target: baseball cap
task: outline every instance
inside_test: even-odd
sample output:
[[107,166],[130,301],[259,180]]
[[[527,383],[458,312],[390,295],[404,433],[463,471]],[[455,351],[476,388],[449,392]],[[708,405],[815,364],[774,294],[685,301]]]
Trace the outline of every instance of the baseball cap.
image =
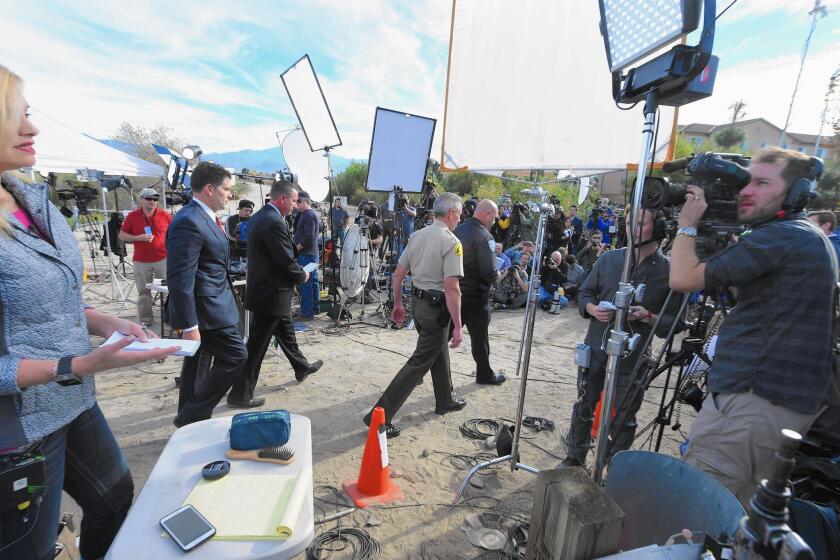
[[152,188],[147,187],[141,190],[140,197],[143,198],[152,198],[156,200],[160,199],[160,194]]
[[247,199],[241,199],[238,205],[238,209],[246,208],[250,208],[253,209],[256,205],[251,201]]

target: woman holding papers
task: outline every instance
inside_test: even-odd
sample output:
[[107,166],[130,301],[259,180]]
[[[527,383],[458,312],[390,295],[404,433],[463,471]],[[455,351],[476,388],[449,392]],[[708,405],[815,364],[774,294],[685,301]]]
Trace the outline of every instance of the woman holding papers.
[[[177,347],[141,352],[128,352],[122,349],[136,339],[147,340],[142,327],[83,305],[81,289],[83,265],[77,242],[61,213],[48,201],[48,186],[24,183],[7,172],[35,165],[34,139],[38,131],[30,120],[20,78],[0,65],[0,215],[0,426],[0,472],[26,463],[27,455],[42,455],[28,488],[30,494],[41,473],[44,478],[43,493],[21,498],[14,505],[0,504],[0,557],[20,560],[53,557],[62,493],[65,489],[83,509],[80,548],[85,559],[103,557],[132,503],[133,483],[127,464],[96,402],[93,374],[163,357],[177,351]],[[107,338],[117,331],[130,336],[119,342],[91,350],[89,334]]]

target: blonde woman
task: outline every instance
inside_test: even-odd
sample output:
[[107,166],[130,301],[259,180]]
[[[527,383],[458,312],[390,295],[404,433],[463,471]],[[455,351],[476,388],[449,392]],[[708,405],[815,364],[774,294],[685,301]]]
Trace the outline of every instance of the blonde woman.
[[[93,374],[162,357],[176,351],[177,347],[146,353],[127,352],[122,349],[135,338],[146,340],[142,327],[84,305],[81,296],[82,261],[77,242],[58,209],[48,201],[47,185],[26,184],[7,172],[34,165],[36,160],[35,139],[38,131],[29,118],[20,78],[0,65],[0,291],[0,470],[17,462],[21,456],[36,451],[44,456],[45,493],[22,512],[0,505],[0,557],[20,559],[52,559],[63,489],[82,507],[80,552],[85,559],[99,558],[105,554],[130,507],[133,494],[133,482],[124,457],[97,404]],[[91,350],[89,334],[108,337],[116,331],[131,335],[122,342]]]

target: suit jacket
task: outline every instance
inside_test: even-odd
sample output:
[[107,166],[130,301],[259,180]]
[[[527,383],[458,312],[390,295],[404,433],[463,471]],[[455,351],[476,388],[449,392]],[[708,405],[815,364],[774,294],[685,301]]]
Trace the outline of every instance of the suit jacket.
[[295,285],[304,282],[306,274],[295,259],[293,250],[292,237],[286,221],[271,204],[265,206],[250,218],[248,230],[246,308],[261,314],[278,316],[290,314],[291,294]]
[[229,241],[226,235],[204,209],[192,200],[175,215],[167,234],[167,282],[169,293],[167,312],[167,321],[173,328],[182,329],[198,325],[201,330],[211,330],[239,324],[239,313],[228,272],[229,256]]

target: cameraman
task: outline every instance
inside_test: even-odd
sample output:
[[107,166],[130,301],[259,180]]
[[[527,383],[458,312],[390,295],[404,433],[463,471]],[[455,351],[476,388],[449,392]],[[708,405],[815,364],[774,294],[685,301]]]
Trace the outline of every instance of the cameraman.
[[529,285],[529,277],[528,268],[531,257],[530,253],[523,252],[517,262],[502,273],[497,283],[497,286],[493,295],[497,308],[519,308],[525,306],[527,301]]
[[[606,253],[596,263],[578,292],[578,308],[581,315],[590,320],[585,340],[590,352],[589,369],[579,368],[577,385],[578,398],[573,407],[571,424],[567,437],[567,457],[560,466],[585,466],[588,452],[591,446],[591,432],[595,409],[604,385],[608,356],[605,350],[605,341],[616,311],[600,306],[601,302],[612,302],[619,287],[627,248]],[[656,217],[654,211],[642,209],[637,215],[638,231],[634,237],[637,241],[634,270],[630,281],[636,285],[645,284],[646,289],[642,305],[630,305],[627,316],[628,330],[640,334],[642,341],[648,336],[668,295],[669,261],[658,248],[659,237],[666,232],[654,229]],[[633,385],[632,372],[642,347],[641,343],[636,350],[620,360],[618,367],[614,410],[618,410]],[[635,415],[641,405],[643,395],[641,391],[628,406],[630,414],[626,423],[618,429],[610,454],[628,449],[632,443],[637,425]],[[679,298],[673,297],[656,334],[666,336],[679,305]],[[629,231],[630,220],[626,224]]]
[[554,212],[546,218],[545,233],[544,254],[549,254],[561,247],[566,245],[567,239],[565,233],[565,223],[566,217],[562,207],[557,199],[554,198]]
[[573,231],[568,244],[568,251],[570,255],[576,255],[579,247],[583,229],[583,222],[577,215],[577,206],[573,204],[570,207],[567,219],[571,219],[571,224]]
[[735,244],[701,263],[695,249],[696,228],[708,207],[703,189],[690,185],[678,219],[679,228],[672,252],[670,287],[681,292],[710,291],[731,286],[738,288],[738,302],[720,327],[715,359],[708,375],[708,394],[691,428],[685,460],[717,478],[746,505],[773,462],[773,456],[781,441],[780,430],[786,428],[805,434],[823,405],[836,403],[838,380],[833,369],[831,351],[834,273],[829,251],[820,233],[804,217],[802,211],[810,198],[810,185],[822,168],[805,154],[774,147],[754,155],[749,168],[751,180],[738,194],[737,220],[750,227]]
[[587,274],[594,266],[599,257],[604,253],[605,247],[602,241],[602,233],[597,230],[591,233],[587,241],[577,254],[577,261]]
[[[539,303],[543,309],[547,309],[553,300],[554,295],[558,288],[563,288],[567,279],[568,270],[568,265],[564,260],[564,254],[559,250],[553,252],[545,261],[540,270],[540,276],[541,284],[539,294]],[[565,307],[568,303],[568,299],[561,295],[561,307]]]

